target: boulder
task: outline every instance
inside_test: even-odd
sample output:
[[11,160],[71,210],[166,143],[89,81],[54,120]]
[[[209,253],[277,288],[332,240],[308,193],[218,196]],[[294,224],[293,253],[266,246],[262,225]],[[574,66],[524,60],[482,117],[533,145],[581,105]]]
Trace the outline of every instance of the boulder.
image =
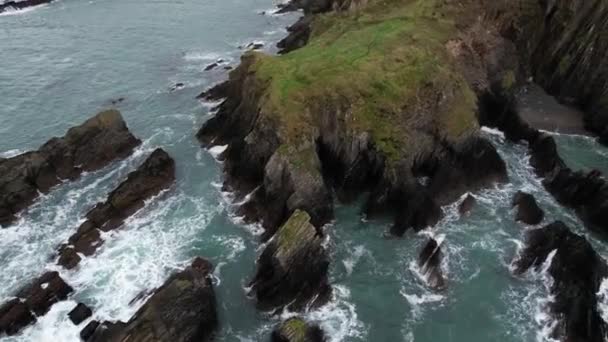
[[551,312],[559,322],[555,329],[554,333],[560,340],[569,341],[576,341],[599,342],[604,341],[606,330],[606,324],[603,320],[599,311],[597,294],[600,288],[601,283],[608,275],[608,267],[605,262],[595,251],[589,242],[583,237],[572,233],[564,223],[558,221],[540,229],[533,230],[528,232],[526,246],[516,264],[516,272],[521,274],[530,268],[541,269],[548,258],[552,255],[548,272],[553,279],[551,290],[554,301],[551,305]]
[[475,205],[477,200],[476,201],[475,197],[470,194],[468,194],[464,200],[459,204],[458,209],[459,212],[461,216],[464,216],[469,215]]
[[15,298],[0,306],[0,334],[5,333],[9,335],[13,335],[18,333],[22,329],[35,321],[37,316],[41,316],[47,313],[53,304],[59,301],[67,299],[68,295],[74,290],[59,276],[58,272],[47,272],[40,277],[36,279],[19,291]]
[[256,273],[251,284],[251,292],[255,299],[258,307],[262,310],[280,309],[287,306],[291,311],[299,311],[310,305],[320,305],[328,300],[331,288],[328,282],[328,270],[329,264],[327,252],[322,244],[323,238],[310,222],[310,216],[304,211],[296,210],[285,224],[281,226],[273,238],[268,244],[258,259]]
[[542,222],[544,218],[544,214],[543,210],[539,207],[534,197],[530,194],[518,191],[515,195],[512,202],[513,206],[517,208],[516,220],[530,225],[536,225]]
[[69,319],[76,325],[78,325],[84,321],[92,315],[92,311],[89,307],[82,303],[78,303],[76,307],[69,312],[68,315]]
[[418,266],[422,275],[424,276],[429,286],[436,290],[443,290],[446,286],[445,281],[441,267],[442,255],[440,245],[435,239],[431,238],[421,251],[418,260]]
[[[208,261],[201,258],[196,258],[190,267],[172,276],[160,287],[154,293],[130,320],[126,323],[119,322],[115,323],[104,322],[97,325],[93,323],[84,328],[80,335],[84,337],[90,336],[84,341],[94,342],[142,342],[146,341],[171,342],[210,341],[217,327],[218,321],[215,295],[210,274],[212,270],[212,266]],[[90,330],[95,330],[91,335]]]
[[271,342],[323,342],[326,340],[323,332],[318,325],[309,325],[303,318],[295,317],[287,320],[278,325],[274,330],[271,336]]
[[82,260],[80,255],[91,256],[102,243],[100,231],[108,231],[118,228],[126,219],[144,206],[145,201],[171,186],[175,179],[175,164],[173,159],[163,150],[159,148],[154,151],[135,171],[131,172],[121,184],[109,194],[105,202],[99,203],[86,215],[87,220],[78,228],[77,232],[70,237],[68,242],[59,248],[59,255],[58,264],[70,269],[76,266]]
[[78,177],[82,172],[99,170],[114,160],[127,157],[140,142],[129,131],[119,111],[110,110],[98,114],[81,125],[69,129],[65,136],[60,138],[53,138],[47,142],[37,151],[26,153],[0,161],[0,225],[5,226],[9,225],[20,211],[26,208],[38,197],[39,193],[47,193],[54,186],[65,180],[72,180]]
[[82,341],[88,341],[93,335],[100,324],[98,321],[92,320],[81,330],[79,334]]

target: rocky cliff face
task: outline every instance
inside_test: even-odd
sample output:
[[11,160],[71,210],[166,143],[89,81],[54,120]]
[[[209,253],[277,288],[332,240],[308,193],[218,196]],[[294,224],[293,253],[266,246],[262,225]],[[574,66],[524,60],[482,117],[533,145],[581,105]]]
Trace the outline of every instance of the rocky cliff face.
[[107,165],[114,160],[124,158],[130,154],[140,141],[130,133],[120,113],[112,110],[99,113],[81,125],[71,128],[63,138],[53,138],[44,144],[38,151],[28,152],[12,158],[0,160],[0,225],[5,226],[14,221],[15,215],[27,207],[37,198],[39,193],[47,193],[54,186],[65,180],[72,180],[78,177],[83,171],[95,171]]
[[255,276],[251,283],[251,291],[255,298],[259,308],[263,310],[279,310],[287,306],[292,311],[299,311],[311,306],[322,304],[329,299],[331,288],[328,282],[328,272],[329,262],[327,253],[322,245],[322,236],[310,223],[310,217],[306,212],[297,210],[279,230],[263,251],[257,262],[257,268]]
[[556,338],[566,341],[581,342],[599,342],[604,341],[606,325],[601,316],[598,308],[597,295],[602,281],[608,274],[608,267],[605,262],[593,249],[586,239],[573,233],[562,222],[555,222],[544,228],[530,231],[527,238],[527,244],[520,258],[516,262],[517,271],[521,273],[531,268],[541,269],[546,262],[550,262],[548,272],[554,280],[550,290],[555,299],[551,306],[551,310],[559,322],[553,333]]
[[339,199],[348,200],[366,191],[370,193],[365,210],[370,216],[384,211],[397,214],[393,232],[399,235],[409,228],[421,229],[436,222],[440,215],[439,207],[456,199],[464,192],[506,180],[506,168],[493,147],[478,136],[476,93],[449,50],[451,41],[458,38],[459,30],[453,23],[442,19],[459,9],[451,3],[411,1],[394,3],[394,11],[387,11],[383,2],[350,4],[342,11],[314,17],[311,22],[311,38],[306,46],[279,57],[250,53],[244,56],[240,67],[231,73],[229,81],[202,95],[208,98],[225,98],[217,115],[205,124],[197,135],[204,145],[228,145],[224,157],[228,188],[245,194],[255,190],[242,212],[249,220],[262,222],[267,231],[266,239],[298,208],[311,214],[311,222],[318,227],[331,219],[334,192]]

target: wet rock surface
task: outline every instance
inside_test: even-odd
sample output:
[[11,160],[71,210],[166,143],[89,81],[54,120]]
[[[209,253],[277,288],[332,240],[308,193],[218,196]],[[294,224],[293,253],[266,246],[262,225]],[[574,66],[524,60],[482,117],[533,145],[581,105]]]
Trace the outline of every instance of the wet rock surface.
[[538,205],[534,197],[530,194],[520,191],[515,194],[512,202],[513,206],[517,208],[516,220],[530,225],[536,225],[542,222],[544,216],[544,212]]
[[309,325],[303,318],[295,317],[287,320],[278,325],[274,330],[271,337],[271,342],[322,342],[326,341],[324,334],[320,327],[316,325]]
[[57,272],[47,272],[20,290],[14,299],[0,306],[0,334],[4,334],[12,335],[16,334],[22,329],[28,325],[36,321],[36,317],[46,314],[53,304],[59,301],[67,299],[68,295],[74,290],[61,278]]
[[184,270],[171,276],[164,285],[157,289],[138,312],[126,323],[119,322],[115,323],[106,322],[100,323],[92,322],[81,331],[81,337],[87,342],[108,342],[121,341],[140,342],[147,341],[170,342],[210,341],[217,327],[218,323],[215,294],[210,276],[213,267],[209,261],[197,257],[190,266]]
[[441,247],[438,241],[432,238],[431,238],[423,248],[420,253],[418,259],[418,266],[422,275],[426,278],[428,285],[435,290],[443,290],[446,286],[446,284],[441,267],[442,257]]
[[328,256],[322,244],[323,238],[310,222],[310,216],[304,211],[296,210],[285,224],[281,226],[273,238],[268,244],[258,259],[256,273],[251,283],[251,293],[255,298],[258,308],[262,310],[279,310],[286,306],[293,311],[303,310],[308,304],[313,306],[324,304],[329,298],[331,291],[327,276],[329,264]]
[[121,226],[124,220],[143,207],[146,200],[156,195],[165,189],[169,188],[175,179],[175,162],[165,151],[159,148],[154,151],[135,171],[131,172],[121,184],[109,194],[105,202],[97,204],[86,216],[87,220],[78,228],[77,232],[70,237],[68,243],[60,246],[58,264],[70,269],[75,267],[81,260],[81,255],[91,256],[101,244],[100,232],[112,230]]
[[461,216],[465,216],[470,215],[471,212],[476,204],[477,201],[474,196],[473,196],[469,194],[465,198],[460,204],[458,208],[459,213]]
[[65,136],[60,138],[53,138],[47,142],[37,151],[25,153],[8,159],[0,160],[0,225],[6,226],[15,220],[17,214],[31,204],[38,197],[39,193],[47,193],[54,186],[65,180],[72,180],[77,178],[82,172],[99,170],[114,160],[124,158],[131,154],[134,148],[140,144],[139,140],[130,133],[119,111],[110,110],[98,114],[81,125],[69,129]]
[[78,303],[77,306],[68,313],[69,319],[76,325],[78,325],[84,321],[92,315],[92,310],[84,304],[82,303]]
[[572,233],[566,225],[558,221],[543,228],[528,232],[526,246],[515,264],[517,273],[522,273],[533,267],[539,271],[551,256],[548,272],[553,279],[551,292],[555,299],[551,306],[551,311],[560,322],[553,332],[554,337],[568,341],[581,341],[598,342],[603,341],[606,330],[606,324],[603,320],[598,309],[597,295],[602,281],[608,274],[608,267],[605,262],[594,250],[587,240],[583,237]]

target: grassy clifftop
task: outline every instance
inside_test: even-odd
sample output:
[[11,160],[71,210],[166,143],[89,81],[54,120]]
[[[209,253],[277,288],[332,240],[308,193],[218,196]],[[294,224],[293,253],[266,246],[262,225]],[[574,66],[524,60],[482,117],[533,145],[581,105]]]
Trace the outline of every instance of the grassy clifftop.
[[285,55],[275,57],[252,52],[253,63],[249,66],[263,92],[259,105],[262,114],[276,124],[281,141],[290,146],[307,146],[323,118],[318,116],[330,110],[343,113],[340,118],[348,136],[366,132],[370,134],[378,150],[384,154],[388,162],[406,158],[435,136],[456,142],[477,129],[475,96],[448,56],[446,44],[456,34],[455,23],[448,19],[453,6],[438,0],[377,0],[357,11],[335,12],[316,16],[312,25],[312,33],[308,45]]

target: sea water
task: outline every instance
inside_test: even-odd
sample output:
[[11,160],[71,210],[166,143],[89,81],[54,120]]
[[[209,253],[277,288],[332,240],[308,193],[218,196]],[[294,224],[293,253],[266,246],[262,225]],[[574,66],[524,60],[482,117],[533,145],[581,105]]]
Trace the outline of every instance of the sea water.
[[[0,303],[10,299],[19,287],[45,270],[57,270],[75,290],[71,299],[57,304],[44,316],[17,336],[0,338],[0,341],[78,341],[78,332],[88,321],[74,327],[66,315],[79,301],[91,306],[96,320],[128,320],[144,302],[132,299],[161,285],[170,274],[184,267],[194,256],[204,256],[215,264],[214,279],[221,321],[217,341],[266,341],[274,325],[295,313],[285,312],[273,317],[256,310],[245,289],[255,270],[255,260],[261,249],[258,225],[244,225],[233,213],[232,195],[221,191],[221,163],[214,158],[224,147],[202,150],[195,138],[196,131],[213,113],[213,106],[194,99],[202,90],[228,77],[224,67],[237,65],[244,46],[252,42],[264,42],[266,52],[275,53],[274,43],[286,34],[285,27],[296,20],[299,14],[274,15],[272,0],[93,0],[61,0],[31,10],[0,15],[0,153],[5,158],[37,147],[53,136],[58,136],[104,108],[118,107],[132,132],[144,141],[131,157],[56,187],[37,201],[13,226],[0,230]],[[548,341],[553,321],[548,313],[550,276],[542,269],[517,278],[512,272],[512,262],[523,245],[525,231],[533,228],[515,222],[510,199],[520,189],[534,194],[547,215],[545,224],[560,218],[575,231],[588,237],[598,252],[607,257],[606,244],[587,232],[573,212],[558,205],[543,187],[528,163],[525,146],[508,143],[500,133],[486,128],[483,134],[493,142],[508,165],[510,183],[474,193],[478,201],[469,217],[459,217],[456,204],[444,208],[444,219],[434,228],[418,233],[409,232],[402,238],[387,238],[390,220],[363,220],[358,203],[337,204],[335,221],[326,227],[326,244],[331,256],[330,279],[333,285],[333,298],[327,305],[304,314],[306,318],[321,325],[331,341]],[[76,270],[66,271],[54,265],[54,250],[82,224],[84,215],[157,147],[165,148],[177,162],[177,184],[152,199],[119,230],[103,234],[104,244],[93,257],[84,259]],[[556,135],[561,154],[574,169],[596,168],[608,173],[607,150],[588,137]],[[430,236],[440,240],[444,257],[442,265],[448,287],[439,293],[429,289],[416,264],[416,257]],[[604,283],[599,298],[608,299],[608,282]],[[205,73],[206,65],[222,60],[217,68]],[[180,82],[184,88],[172,90]]]

